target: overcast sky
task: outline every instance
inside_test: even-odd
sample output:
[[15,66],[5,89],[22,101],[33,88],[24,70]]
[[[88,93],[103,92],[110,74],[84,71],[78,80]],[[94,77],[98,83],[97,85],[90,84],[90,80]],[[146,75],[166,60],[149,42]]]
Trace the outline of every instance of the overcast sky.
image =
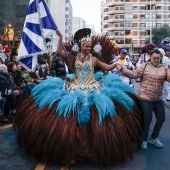
[[86,21],[91,21],[95,26],[95,31],[100,32],[101,24],[101,9],[100,4],[101,0],[71,0],[71,2],[73,10],[73,16],[76,17],[80,17]]

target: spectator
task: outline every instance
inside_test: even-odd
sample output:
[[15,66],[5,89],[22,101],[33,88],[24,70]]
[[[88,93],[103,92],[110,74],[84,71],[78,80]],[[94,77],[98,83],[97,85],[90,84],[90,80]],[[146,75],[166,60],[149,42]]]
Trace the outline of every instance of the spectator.
[[5,64],[5,62],[7,58],[6,54],[5,56],[4,50],[2,44],[0,44],[0,58],[3,64]]
[[[113,62],[117,62],[118,63],[122,66],[130,70],[133,70],[133,66],[131,61],[129,60],[131,59],[126,58],[127,54],[127,50],[126,49],[122,49],[120,52],[120,56],[116,57],[113,61]],[[120,75],[120,76],[125,83],[130,84],[130,79],[127,77],[121,74]]]
[[151,53],[154,48],[152,45],[149,45],[146,50],[146,53],[141,54],[139,59],[136,65],[137,67],[144,63],[147,63],[145,62],[150,61],[150,57]]
[[4,52],[6,56],[5,64],[7,65],[11,60],[10,61],[11,49],[8,47],[4,47]]
[[12,77],[8,72],[6,65],[2,64],[4,65],[0,65],[0,87],[1,85],[0,89],[2,92],[3,97],[5,97],[7,101],[6,106],[7,104],[5,111],[6,109],[6,115],[9,119],[10,116],[11,118],[10,109],[12,109],[12,114],[15,114],[16,111],[19,107],[22,101],[23,97],[23,93],[20,89],[14,82],[13,78]]
[[3,64],[3,61],[0,57],[0,64]]
[[136,70],[132,71],[126,69],[119,64],[116,65],[117,69],[123,73],[125,75],[131,78],[137,78],[142,76],[143,77],[139,91],[138,96],[139,97],[142,108],[144,119],[144,129],[143,127],[144,134],[144,138],[141,146],[142,146],[143,149],[147,149],[147,141],[149,129],[152,119],[152,111],[154,111],[157,119],[152,133],[151,138],[149,138],[148,142],[158,147],[163,147],[163,145],[158,138],[158,136],[164,121],[165,121],[165,112],[164,105],[162,100],[163,94],[163,85],[164,81],[166,81],[170,82],[170,71],[167,67],[162,64],[161,63],[161,54],[159,50],[153,50],[151,53],[151,58],[150,62],[145,63],[138,67]]
[[13,55],[14,56],[18,56],[18,49],[16,48],[12,48],[11,53],[11,57],[10,55],[11,58],[11,62],[12,60]]
[[6,100],[5,98],[1,96],[1,91],[0,93],[0,119],[1,123],[8,123],[8,119],[6,119],[4,115],[4,111]]
[[[166,80],[164,83],[163,90],[163,101],[165,105],[169,106],[169,103],[167,101],[169,84]],[[163,65],[169,68],[170,66],[170,60],[166,55],[165,57],[165,52],[162,48],[158,48],[159,52],[160,51],[162,55],[162,64],[165,64]]]
[[24,82],[25,78],[26,75],[23,76],[25,77],[21,77],[21,74],[17,71],[17,67],[15,63],[11,62],[9,62],[7,66],[9,71],[9,72],[13,78],[16,85],[19,86],[21,91],[23,91],[24,97],[31,93],[32,88],[31,88],[29,84],[25,84]]
[[30,85],[31,87],[32,88],[33,88],[38,84],[34,83],[34,79],[32,79],[29,75],[29,73],[25,70],[27,69],[25,69],[20,65],[18,63],[17,68],[18,73],[22,74],[21,75],[21,77],[25,77],[24,81],[25,83]]
[[11,56],[11,61],[17,65],[19,64],[17,60],[18,59],[18,55],[15,55]]

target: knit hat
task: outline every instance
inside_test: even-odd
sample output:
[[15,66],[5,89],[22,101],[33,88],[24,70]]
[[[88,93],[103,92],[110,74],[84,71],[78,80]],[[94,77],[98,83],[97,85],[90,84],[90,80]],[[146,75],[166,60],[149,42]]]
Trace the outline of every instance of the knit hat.
[[165,56],[165,52],[162,48],[158,48],[159,52],[160,51],[163,56]]
[[4,53],[7,53],[11,52],[11,49],[7,47],[4,47]]
[[9,62],[7,65],[9,71],[11,71],[13,67],[15,64],[14,62]]

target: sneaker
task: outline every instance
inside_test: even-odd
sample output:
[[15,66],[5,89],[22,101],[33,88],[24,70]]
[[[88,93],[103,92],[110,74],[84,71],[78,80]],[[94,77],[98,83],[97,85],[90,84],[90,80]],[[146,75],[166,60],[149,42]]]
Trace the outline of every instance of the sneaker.
[[163,101],[166,106],[169,106],[169,104],[166,100],[164,101]]
[[163,146],[163,145],[158,138],[152,139],[154,138],[151,138],[147,141],[150,143],[156,146],[157,147],[162,148]]
[[142,141],[141,148],[143,149],[147,149],[147,141]]

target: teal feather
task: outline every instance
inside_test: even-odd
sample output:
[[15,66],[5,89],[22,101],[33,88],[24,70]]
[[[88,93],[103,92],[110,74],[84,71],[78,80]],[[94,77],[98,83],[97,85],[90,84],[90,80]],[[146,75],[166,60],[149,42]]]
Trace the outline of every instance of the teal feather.
[[122,89],[117,88],[111,89],[113,88],[102,88],[101,91],[101,93],[106,95],[109,96],[112,100],[116,101],[125,107],[127,110],[132,111],[133,107],[135,104],[135,103],[132,98],[131,98],[123,91],[122,90]]
[[78,107],[79,107],[85,103],[85,97],[81,91],[79,90],[75,91],[73,93],[69,93],[68,95],[63,96],[62,100],[58,103],[57,111],[58,115],[58,116],[63,115],[64,119],[67,115],[68,117],[70,113],[71,113],[75,114],[73,113],[77,112]]
[[[51,108],[51,107],[55,102],[59,102],[62,98],[63,96],[68,95],[69,92],[68,92],[64,90],[60,90],[54,89],[47,92],[44,92],[39,95],[38,96],[35,101],[35,103],[39,105],[39,110],[43,108],[45,106],[49,105],[49,108]],[[48,96],[47,94],[48,92]]]
[[91,119],[91,113],[88,105],[84,106],[81,106],[78,113],[78,122],[81,126],[81,124],[89,123]]
[[94,75],[95,80],[98,81],[102,79],[103,79],[104,75],[104,73],[102,72],[96,72]]
[[76,79],[75,78],[75,74],[68,74],[65,76],[72,80]]
[[64,82],[62,79],[56,77],[54,78],[55,77],[51,77],[43,81],[32,89],[31,93],[31,97],[36,98],[36,96],[42,93],[44,92],[42,91],[46,91],[46,92],[51,90],[52,89],[62,89]]
[[123,90],[125,92],[129,92],[133,94],[135,94],[135,93],[134,89],[127,84],[128,83],[123,82],[119,76],[114,74],[110,74],[110,75],[105,76],[103,80],[104,84],[104,86],[109,88],[111,87],[113,89],[117,88],[118,89]]
[[110,116],[112,119],[116,114],[115,107],[113,103],[109,97],[104,94],[99,94],[99,93],[95,91],[91,93],[90,93],[88,97],[88,100],[90,107],[94,105],[95,105],[98,111],[99,121],[99,125],[102,125],[102,120],[106,118],[108,116]]

